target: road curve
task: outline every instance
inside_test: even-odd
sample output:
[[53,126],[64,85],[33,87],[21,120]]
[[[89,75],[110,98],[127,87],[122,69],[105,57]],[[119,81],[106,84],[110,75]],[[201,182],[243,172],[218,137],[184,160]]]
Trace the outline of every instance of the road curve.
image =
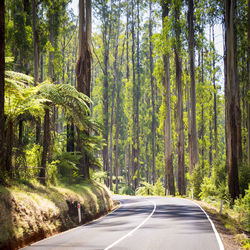
[[218,235],[204,212],[201,208],[191,201],[178,198],[115,196],[113,198],[121,202],[120,208],[106,216],[89,224],[78,227],[68,231],[35,243],[22,249],[31,250],[86,249],[104,250],[115,249],[124,250],[122,249],[141,250],[224,250],[223,246]]

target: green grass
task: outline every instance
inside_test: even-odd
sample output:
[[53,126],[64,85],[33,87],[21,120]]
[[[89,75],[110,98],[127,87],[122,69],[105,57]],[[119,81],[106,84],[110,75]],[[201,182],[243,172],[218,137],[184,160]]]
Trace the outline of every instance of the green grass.
[[226,203],[223,207],[222,214],[219,213],[220,207],[220,201],[211,199],[207,199],[204,201],[200,202],[200,203],[204,209],[210,213],[215,215],[228,230],[234,234],[238,242],[239,242],[243,249],[247,249],[250,250],[250,243],[249,232],[248,232],[246,227],[241,223],[240,214],[240,213],[234,210]]
[[56,186],[48,186],[44,187],[35,181],[22,181],[24,182],[13,183],[8,187],[0,186],[0,248],[4,246],[18,247],[23,245],[23,243],[39,239],[57,232],[76,226],[78,222],[76,205],[78,201],[81,205],[82,211],[82,217],[84,221],[90,220],[106,212],[112,208],[113,204],[108,191],[105,187],[98,183],[94,182],[82,182],[78,184],[66,184],[60,183]]

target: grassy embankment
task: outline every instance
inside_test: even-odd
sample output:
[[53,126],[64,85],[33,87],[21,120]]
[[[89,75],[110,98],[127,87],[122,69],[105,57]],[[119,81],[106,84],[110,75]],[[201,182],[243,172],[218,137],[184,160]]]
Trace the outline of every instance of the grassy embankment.
[[[223,225],[227,232],[222,228],[219,231],[219,233],[229,236],[231,235],[231,240],[240,245],[244,249],[250,250],[250,237],[249,239],[250,233],[249,228],[250,218],[248,218],[249,212],[245,211],[238,211],[234,208],[232,208],[227,204],[223,205],[222,213],[220,213],[220,201],[216,200],[205,199],[205,201],[194,201],[202,205],[203,209],[207,211],[210,217],[214,223],[218,222]],[[220,227],[217,224],[216,227]],[[227,249],[227,247],[224,248]]]
[[14,249],[34,241],[44,238],[57,232],[60,232],[78,225],[77,201],[81,204],[81,211],[83,223],[98,217],[106,213],[112,209],[113,205],[109,192],[106,187],[95,182],[84,182],[80,184],[51,186],[45,187],[36,182],[27,182],[23,183],[16,183],[8,187],[0,186],[0,249]]

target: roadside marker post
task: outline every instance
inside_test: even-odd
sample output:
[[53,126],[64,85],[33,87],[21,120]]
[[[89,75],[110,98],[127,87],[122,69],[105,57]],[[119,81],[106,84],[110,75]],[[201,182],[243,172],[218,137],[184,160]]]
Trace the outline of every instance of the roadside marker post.
[[220,209],[219,214],[222,214],[223,206],[223,199],[221,199]]
[[191,198],[193,201],[193,189],[191,189]]
[[79,225],[81,222],[81,210],[80,203],[77,204],[78,211]]

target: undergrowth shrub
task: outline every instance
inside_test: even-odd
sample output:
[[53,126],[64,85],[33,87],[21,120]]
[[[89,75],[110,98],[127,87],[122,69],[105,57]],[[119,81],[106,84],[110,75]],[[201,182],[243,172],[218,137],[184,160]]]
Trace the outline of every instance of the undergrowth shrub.
[[242,224],[247,231],[250,232],[250,183],[249,186],[247,190],[245,190],[245,195],[242,199],[242,196],[235,200],[234,209],[235,210],[239,213],[238,218],[238,222]]

